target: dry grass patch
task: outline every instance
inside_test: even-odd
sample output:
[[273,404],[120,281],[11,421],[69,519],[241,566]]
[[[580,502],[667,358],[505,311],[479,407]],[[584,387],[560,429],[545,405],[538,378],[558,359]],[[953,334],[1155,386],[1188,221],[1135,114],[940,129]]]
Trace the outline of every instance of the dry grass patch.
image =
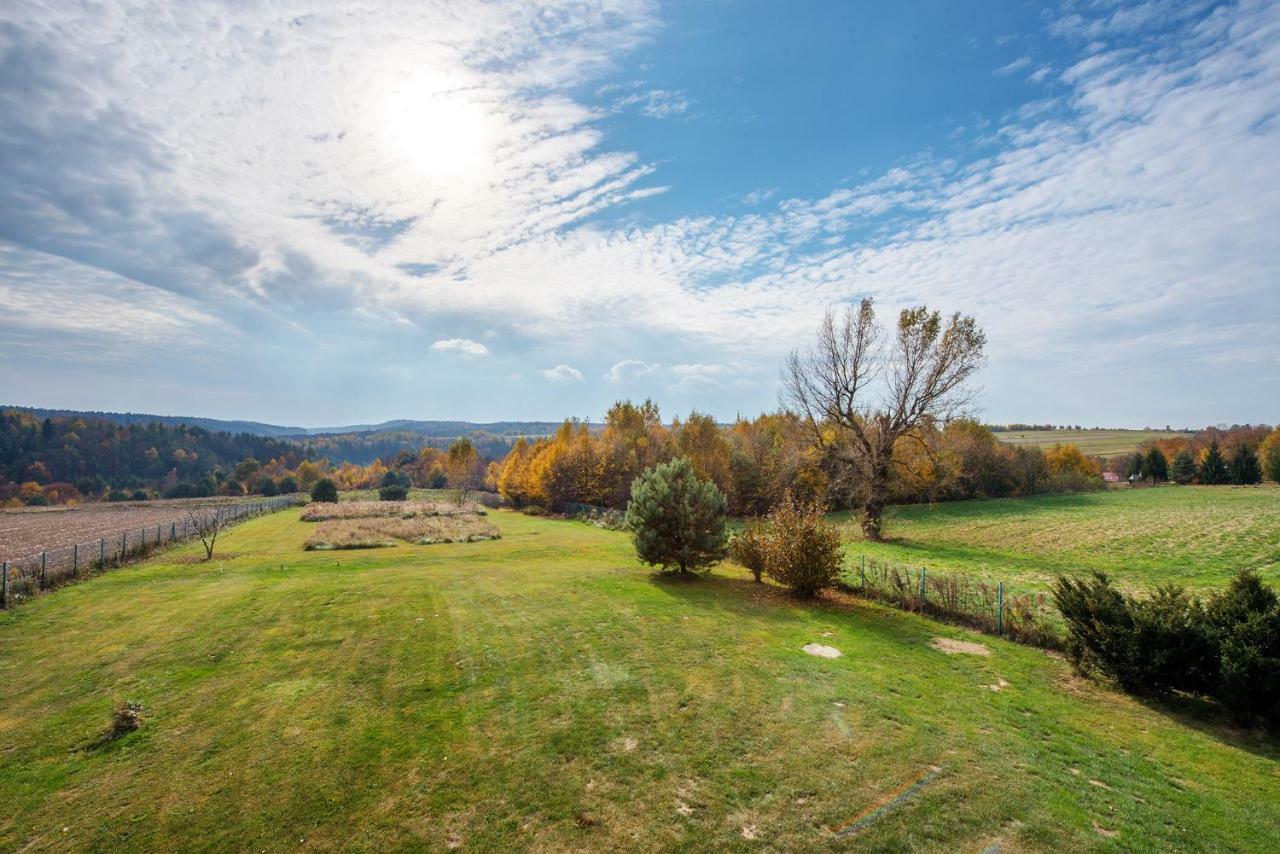
[[321,522],[305,541],[304,548],[310,550],[360,549],[393,546],[400,542],[422,545],[500,539],[500,533],[494,525],[477,514],[458,514],[449,516],[383,517],[373,518],[337,519]]
[[447,517],[467,515],[483,516],[486,512],[481,505],[470,501],[461,503],[446,501],[350,501],[337,503],[313,502],[305,507],[301,515],[302,521],[315,522],[388,517],[407,519],[425,517]]

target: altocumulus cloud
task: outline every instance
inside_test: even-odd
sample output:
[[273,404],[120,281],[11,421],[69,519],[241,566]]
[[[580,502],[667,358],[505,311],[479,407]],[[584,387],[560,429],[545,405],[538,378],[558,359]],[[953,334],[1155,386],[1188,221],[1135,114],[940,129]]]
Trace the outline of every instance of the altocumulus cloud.
[[[1024,400],[1096,401],[1093,411],[1142,420],[1144,408],[1193,419],[1214,399],[1279,398],[1275,222],[1280,221],[1280,4],[1248,0],[1207,11],[1199,4],[1073,5],[1046,26],[1074,58],[1035,66],[1045,96],[997,120],[956,157],[909,157],[897,168],[804,197],[756,195],[746,214],[607,216],[664,192],[660,166],[607,140],[607,111],[582,102],[580,92],[631,52],[662,35],[659,9],[644,0],[406,4],[162,5],[111,0],[96,4],[8,4],[0,17],[0,238],[5,253],[3,342],[37,341],[42,331],[74,336],[44,368],[88,376],[99,334],[61,318],[58,299],[92,306],[95,316],[122,319],[154,348],[131,356],[139,368],[227,342],[262,363],[297,352],[366,370],[391,362],[399,383],[415,350],[480,355],[477,330],[493,331],[517,359],[667,362],[734,365],[733,374],[673,369],[672,376],[728,409],[772,403],[779,357],[809,334],[824,307],[873,293],[885,309],[921,302],[974,313],[990,334],[989,402],[999,413],[1027,417]],[[657,89],[632,92],[629,107],[692,121],[688,94]],[[249,375],[228,358],[225,381],[272,400],[272,377]],[[19,393],[28,370],[7,359],[0,380]],[[1134,376],[1134,365],[1149,366],[1140,382],[1100,385],[1097,376]],[[543,373],[551,379],[581,380],[581,372],[562,364]],[[1017,60],[992,64],[1012,76],[1031,67]],[[734,384],[752,378],[753,399]]]
[[483,344],[469,339],[461,338],[440,339],[431,344],[430,349],[441,352],[451,352],[470,357],[486,356],[490,354],[489,348]]

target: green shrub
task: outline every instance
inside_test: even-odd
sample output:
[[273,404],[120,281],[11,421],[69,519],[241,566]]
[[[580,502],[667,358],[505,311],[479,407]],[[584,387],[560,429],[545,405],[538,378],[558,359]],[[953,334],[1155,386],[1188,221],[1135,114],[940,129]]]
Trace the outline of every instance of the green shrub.
[[268,476],[263,476],[257,483],[255,490],[258,494],[268,497],[274,496],[278,494],[278,489],[276,481]]
[[1280,607],[1275,593],[1263,584],[1256,572],[1245,570],[1236,575],[1228,587],[1212,596],[1206,608],[1208,630],[1218,647],[1218,683],[1215,695],[1238,719],[1263,718],[1280,725]]
[[1078,672],[1085,674],[1097,672],[1114,679],[1127,688],[1136,684],[1128,670],[1133,657],[1133,619],[1123,594],[1114,588],[1104,573],[1096,572],[1087,578],[1057,577],[1053,590],[1054,600],[1068,627],[1065,649],[1068,657]]
[[1280,725],[1280,601],[1252,570],[1239,573],[1227,588],[1214,594],[1205,606],[1178,587],[1158,588],[1149,598],[1130,598],[1114,588],[1102,572],[1085,579],[1057,578],[1053,597],[1068,626],[1067,654],[1080,673],[1098,672],[1111,678],[1128,691],[1141,694],[1158,694],[1174,690],[1211,695],[1241,721],[1260,719]]
[[328,478],[322,478],[314,484],[311,493],[312,502],[338,503],[338,491],[334,482]]
[[765,548],[764,573],[801,596],[811,596],[832,585],[840,570],[843,558],[839,529],[825,521],[824,509],[819,502],[804,503],[787,494],[779,506],[768,515],[768,532],[764,538]]
[[716,484],[698,479],[689,460],[682,457],[646,470],[635,479],[625,517],[639,557],[648,564],[683,573],[705,568],[722,559],[726,555],[725,497]]
[[145,490],[137,489],[132,493],[131,500],[136,501],[145,501],[149,499],[149,495]]
[[408,494],[408,489],[404,486],[396,484],[382,486],[379,490],[379,499],[383,501],[402,501],[406,499]]
[[289,495],[298,492],[298,485],[296,480],[291,476],[286,476],[281,478],[277,487],[278,493],[282,495]]
[[767,528],[765,523],[758,519],[749,520],[744,529],[732,535],[729,541],[729,554],[730,558],[751,572],[756,582],[761,582],[767,556]]
[[114,488],[109,491],[107,498],[108,502],[123,502],[129,500],[129,494],[122,490],[117,488]]
[[51,503],[48,497],[42,494],[29,497],[24,504],[31,507],[44,506],[49,506]]

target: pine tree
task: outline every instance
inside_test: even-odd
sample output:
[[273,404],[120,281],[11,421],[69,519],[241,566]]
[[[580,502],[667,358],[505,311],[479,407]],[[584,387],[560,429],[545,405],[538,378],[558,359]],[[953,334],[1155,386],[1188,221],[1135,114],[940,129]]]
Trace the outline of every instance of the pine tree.
[[1154,481],[1162,482],[1168,480],[1169,476],[1168,462],[1164,454],[1159,447],[1153,445],[1146,454],[1143,467],[1146,476]]
[[664,571],[675,569],[683,573],[707,567],[724,558],[726,551],[725,511],[727,502],[723,493],[712,483],[698,479],[689,460],[683,457],[645,470],[633,483],[625,518],[627,527],[632,531],[637,554],[646,563],[663,567]]
[[1127,478],[1137,478],[1139,479],[1143,477],[1143,470],[1144,458],[1141,452],[1135,452],[1129,456],[1125,474]]
[[1250,485],[1259,483],[1262,478],[1262,471],[1256,454],[1252,448],[1243,443],[1237,446],[1231,459],[1229,469],[1230,481],[1235,484]]
[[1189,484],[1196,474],[1196,467],[1194,459],[1188,450],[1184,449],[1175,456],[1172,464],[1171,475],[1173,481],[1180,484]]
[[1210,485],[1222,484],[1229,482],[1229,474],[1227,466],[1220,449],[1218,441],[1215,439],[1204,454],[1199,464],[1197,473],[1200,483]]

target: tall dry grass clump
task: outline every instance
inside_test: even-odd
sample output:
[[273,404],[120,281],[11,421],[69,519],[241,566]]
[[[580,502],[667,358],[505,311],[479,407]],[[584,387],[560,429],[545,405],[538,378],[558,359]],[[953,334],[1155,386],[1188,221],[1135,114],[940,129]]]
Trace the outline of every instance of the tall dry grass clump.
[[320,522],[304,543],[305,550],[328,550],[374,548],[393,546],[400,542],[421,545],[500,539],[500,532],[492,523],[477,514],[455,514],[449,516],[379,517],[352,519],[333,519]]
[[468,515],[484,516],[486,512],[482,506],[470,500],[462,503],[443,501],[351,501],[336,503],[310,503],[303,509],[301,520],[311,522],[388,517],[404,518],[437,517]]

